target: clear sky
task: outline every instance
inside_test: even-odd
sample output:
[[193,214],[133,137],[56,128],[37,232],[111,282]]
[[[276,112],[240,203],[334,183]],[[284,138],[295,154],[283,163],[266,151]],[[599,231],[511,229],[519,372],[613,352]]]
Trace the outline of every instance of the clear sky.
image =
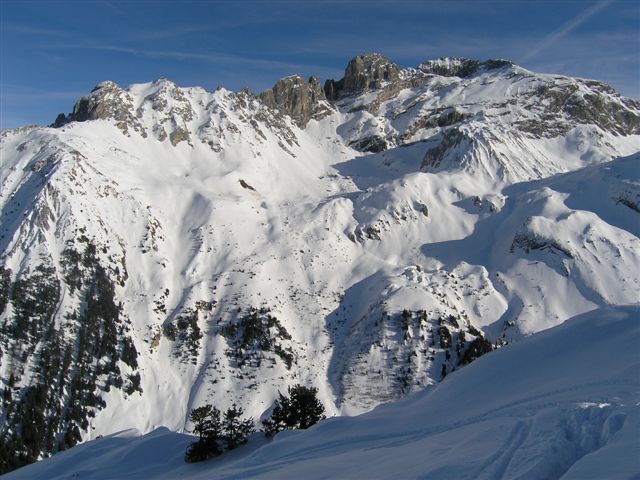
[[481,1],[381,1],[373,0],[315,1],[271,0],[267,1],[69,0],[0,0],[0,128],[51,123],[59,112],[69,112],[77,99],[106,78],[124,86],[166,76],[181,86],[199,85],[212,90],[219,84],[234,90],[244,87],[259,93],[280,78],[294,73],[340,79],[349,58],[364,52],[381,52],[401,66],[414,66],[425,60],[445,56],[463,56],[480,59],[506,58],[534,71],[593,78],[607,82],[626,95],[640,98],[640,2],[635,0]]

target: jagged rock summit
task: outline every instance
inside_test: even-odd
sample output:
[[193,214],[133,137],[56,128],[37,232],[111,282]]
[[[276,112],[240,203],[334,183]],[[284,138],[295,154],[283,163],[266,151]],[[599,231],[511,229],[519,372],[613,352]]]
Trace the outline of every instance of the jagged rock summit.
[[308,82],[305,82],[303,77],[299,75],[293,75],[279,80],[272,88],[261,93],[259,97],[263,103],[272,108],[278,109],[290,116],[299,127],[304,128],[311,119],[319,120],[331,113],[333,109],[326,99],[324,92],[321,87],[318,78],[313,76],[309,78]]
[[330,79],[325,82],[324,89],[326,97],[330,100],[336,100],[345,95],[363,93],[369,90],[378,89],[387,82],[392,82],[396,80],[400,77],[400,71],[396,64],[395,64],[379,53],[373,53],[371,54],[359,55],[350,60],[346,68],[344,77],[337,81]]
[[95,437],[134,427],[143,433],[163,424],[176,431],[189,430],[188,409],[210,402],[223,409],[235,402],[256,419],[269,409],[278,392],[298,383],[314,386],[329,415],[359,413],[437,383],[481,355],[597,307],[637,303],[640,270],[638,148],[640,137],[640,104],[600,82],[531,72],[508,62],[445,58],[403,69],[377,53],[351,59],[343,77],[323,91],[317,78],[286,77],[262,94],[180,87],[165,79],[123,87],[104,81],[49,128],[25,127],[0,132],[0,375],[4,388],[0,405],[2,469],[10,469]]

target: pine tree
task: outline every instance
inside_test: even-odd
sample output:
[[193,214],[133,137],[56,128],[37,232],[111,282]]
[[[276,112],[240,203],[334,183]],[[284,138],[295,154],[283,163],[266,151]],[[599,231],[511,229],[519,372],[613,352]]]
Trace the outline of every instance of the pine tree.
[[246,443],[249,436],[256,430],[252,419],[242,419],[243,410],[234,403],[225,413],[224,416],[223,426],[226,436],[227,444],[227,448],[231,450],[242,444]]
[[195,462],[202,461],[213,456],[219,455],[222,451],[219,442],[222,436],[222,431],[221,412],[217,408],[209,404],[191,410],[189,417],[190,421],[194,424],[193,432],[199,436],[198,442],[194,442],[189,445],[185,454],[185,460],[188,462]]
[[296,385],[288,388],[289,398],[279,393],[279,397],[276,401],[270,418],[262,422],[265,434],[270,437],[285,429],[306,429],[325,418],[324,414],[325,410],[323,405],[317,398],[317,388],[311,387],[305,387],[301,385]]

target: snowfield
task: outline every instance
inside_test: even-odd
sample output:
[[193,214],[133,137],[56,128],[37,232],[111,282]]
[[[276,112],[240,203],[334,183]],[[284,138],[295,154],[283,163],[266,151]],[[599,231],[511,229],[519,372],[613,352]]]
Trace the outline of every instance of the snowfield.
[[87,443],[7,475],[6,479],[96,479],[178,478],[185,479],[290,478],[322,478],[537,479],[633,479],[640,473],[638,442],[640,431],[640,382],[639,377],[640,309],[636,307],[600,308],[483,357],[437,385],[357,417],[333,417],[306,431],[283,432],[268,442],[257,433],[245,447],[200,464],[185,464],[182,455],[192,437],[160,428],[141,437],[137,431],[125,431]]

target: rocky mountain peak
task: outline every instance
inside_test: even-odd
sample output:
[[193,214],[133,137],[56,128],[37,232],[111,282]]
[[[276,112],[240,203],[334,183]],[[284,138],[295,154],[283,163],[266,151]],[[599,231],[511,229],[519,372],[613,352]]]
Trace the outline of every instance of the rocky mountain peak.
[[429,60],[419,65],[417,69],[424,73],[450,77],[460,77],[462,78],[469,77],[481,71],[492,70],[514,65],[511,61],[500,59],[491,59],[483,61],[461,57],[440,57],[439,59],[433,60]]
[[89,95],[82,97],[76,102],[71,113],[67,116],[64,122],[61,122],[60,115],[53,126],[61,126],[58,124],[76,121],[81,122],[90,120],[107,119],[115,119],[117,127],[121,129],[124,133],[128,133],[129,127],[146,137],[146,132],[134,114],[133,99],[131,95],[112,81],[103,81],[95,86],[91,91]]
[[97,84],[91,91],[91,93],[99,91],[116,91],[120,90],[120,87],[114,82],[109,80],[105,80]]
[[302,76],[298,75],[293,75],[281,79],[270,89],[266,90],[260,94],[260,98],[264,104],[272,108],[275,108],[290,116],[299,127],[304,128],[311,119],[320,119],[332,112],[332,108],[328,103],[319,81],[317,77],[311,76],[306,83]]
[[326,81],[323,89],[328,100],[336,100],[346,94],[355,94],[364,92],[382,87],[386,83],[395,81],[400,78],[400,71],[398,66],[382,55],[378,53],[373,53],[357,56],[350,60],[346,68],[344,77],[340,80],[336,81],[332,79]]

